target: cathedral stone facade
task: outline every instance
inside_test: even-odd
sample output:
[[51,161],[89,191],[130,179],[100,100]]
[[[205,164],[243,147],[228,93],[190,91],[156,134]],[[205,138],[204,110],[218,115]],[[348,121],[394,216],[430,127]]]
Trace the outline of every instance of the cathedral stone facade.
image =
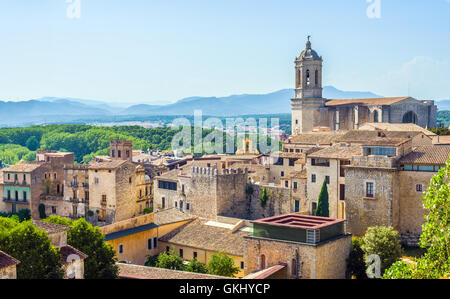
[[396,97],[384,98],[336,100],[322,98],[322,71],[323,59],[311,47],[311,43],[308,38],[305,49],[295,61],[295,71],[296,75],[295,86],[295,98],[291,100],[292,106],[292,131],[293,135],[310,132],[321,126],[335,131],[358,129],[363,123],[413,123],[425,128],[432,128],[436,126],[437,108],[433,101],[420,101],[410,97]]

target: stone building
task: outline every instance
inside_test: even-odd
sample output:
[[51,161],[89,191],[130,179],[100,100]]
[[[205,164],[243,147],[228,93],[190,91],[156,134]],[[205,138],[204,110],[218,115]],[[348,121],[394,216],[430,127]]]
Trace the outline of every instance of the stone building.
[[40,196],[42,192],[43,176],[45,170],[42,163],[30,163],[20,162],[20,163],[9,167],[9,168],[2,169],[3,175],[2,190],[3,188],[3,197],[0,203],[0,211],[9,212],[14,213],[24,209],[29,209],[33,218],[39,217],[38,206],[39,206]]
[[322,98],[322,75],[323,59],[311,47],[311,43],[308,38],[305,49],[295,61],[295,97],[291,100],[292,106],[292,135],[311,132],[317,127],[326,127],[336,131],[357,129],[366,122],[383,123],[413,123],[425,128],[432,128],[436,126],[437,108],[433,101],[420,101],[410,97],[397,97],[385,98],[337,100]]
[[21,262],[0,250],[0,279],[16,279],[17,277],[17,265]]
[[64,197],[64,203],[62,211],[57,215],[75,219],[88,216],[90,195],[89,190],[89,180],[88,165],[66,165],[64,169],[64,188],[65,192]]
[[131,162],[127,160],[114,160],[110,162],[94,162],[89,165],[89,209],[94,212],[94,216],[97,218],[99,223],[104,224],[110,224],[131,218],[135,216],[138,209],[138,204],[136,198],[136,166]]
[[253,273],[262,271],[267,268],[277,267],[278,274],[275,278],[294,279],[341,279],[346,278],[346,262],[351,249],[351,235],[347,234],[345,230],[344,220],[338,220],[327,218],[294,214],[286,214],[258,220],[251,222],[250,235],[245,237],[244,250],[244,259],[245,263],[244,274],[247,276]]
[[110,158],[113,160],[125,160],[132,161],[133,159],[133,148],[132,141],[120,140],[111,140],[110,143]]

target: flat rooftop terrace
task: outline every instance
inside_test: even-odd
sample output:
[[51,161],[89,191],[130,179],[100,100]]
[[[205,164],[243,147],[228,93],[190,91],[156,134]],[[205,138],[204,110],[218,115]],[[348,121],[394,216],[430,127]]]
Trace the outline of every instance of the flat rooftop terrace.
[[251,223],[255,223],[271,225],[294,228],[313,229],[318,229],[333,225],[346,221],[342,219],[335,219],[323,217],[314,216],[310,216],[295,214],[288,214],[284,215],[276,216],[253,221]]

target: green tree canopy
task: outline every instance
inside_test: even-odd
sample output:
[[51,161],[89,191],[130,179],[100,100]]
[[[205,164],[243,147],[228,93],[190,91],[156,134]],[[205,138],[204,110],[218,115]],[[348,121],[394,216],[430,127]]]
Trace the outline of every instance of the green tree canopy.
[[73,221],[69,219],[57,216],[51,216],[44,220],[45,221],[58,224],[67,225],[73,227],[68,232],[68,244],[89,256],[85,260],[84,267],[85,279],[113,279],[118,277],[118,268],[116,264],[115,252],[110,244],[104,241],[104,236],[98,227],[94,227],[83,218]]
[[381,274],[383,275],[384,271],[397,261],[398,261],[402,254],[402,250],[400,242],[398,236],[398,232],[391,227],[377,226],[375,227],[369,227],[363,239],[363,243],[361,246],[365,254],[365,258],[371,255],[379,255],[381,262]]
[[21,223],[10,220],[5,220],[5,218],[0,218],[0,240],[0,249],[20,261],[20,263],[17,267],[17,277],[20,279],[59,279],[63,278],[64,274],[62,267],[61,255],[58,249],[53,246],[45,231],[40,230],[31,223],[31,221],[26,221]]
[[318,204],[315,214],[315,216],[328,217],[329,217],[329,198],[326,181],[324,181],[319,195]]
[[164,252],[158,255],[158,256],[155,267],[167,269],[184,271],[184,263],[183,265],[184,260],[176,254],[174,250],[169,250],[168,252]]
[[32,136],[28,138],[26,142],[26,146],[29,150],[34,151],[36,151],[39,147],[40,143],[37,137],[36,136]]
[[209,274],[228,277],[234,277],[235,274],[239,273],[240,269],[239,268],[234,266],[234,260],[226,254],[222,252],[213,255],[212,256],[208,264],[208,270]]
[[208,273],[208,269],[206,265],[198,261],[196,260],[198,259],[191,259],[188,264],[184,267],[184,271],[198,273],[204,274]]

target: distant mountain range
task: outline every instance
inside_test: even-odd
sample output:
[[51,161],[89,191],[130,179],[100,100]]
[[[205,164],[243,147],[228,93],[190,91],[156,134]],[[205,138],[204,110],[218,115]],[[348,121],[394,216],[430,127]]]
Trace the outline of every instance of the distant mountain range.
[[[267,114],[290,113],[291,109],[290,100],[294,95],[294,89],[286,89],[266,94],[251,94],[233,95],[225,97],[191,97],[182,99],[172,104],[164,105],[158,105],[138,104],[127,107],[123,104],[109,103],[101,101],[80,99],[47,97],[34,100],[15,102],[0,102],[0,125],[7,126],[16,126],[38,124],[74,122],[89,122],[98,121],[105,118],[122,118],[128,116],[155,116],[192,115],[195,110],[202,110],[203,115],[218,116],[231,116],[255,114]],[[349,99],[382,97],[370,92],[343,91],[331,86],[325,86],[323,92],[324,98],[333,99]],[[436,102],[440,110],[450,110],[450,100]]]

